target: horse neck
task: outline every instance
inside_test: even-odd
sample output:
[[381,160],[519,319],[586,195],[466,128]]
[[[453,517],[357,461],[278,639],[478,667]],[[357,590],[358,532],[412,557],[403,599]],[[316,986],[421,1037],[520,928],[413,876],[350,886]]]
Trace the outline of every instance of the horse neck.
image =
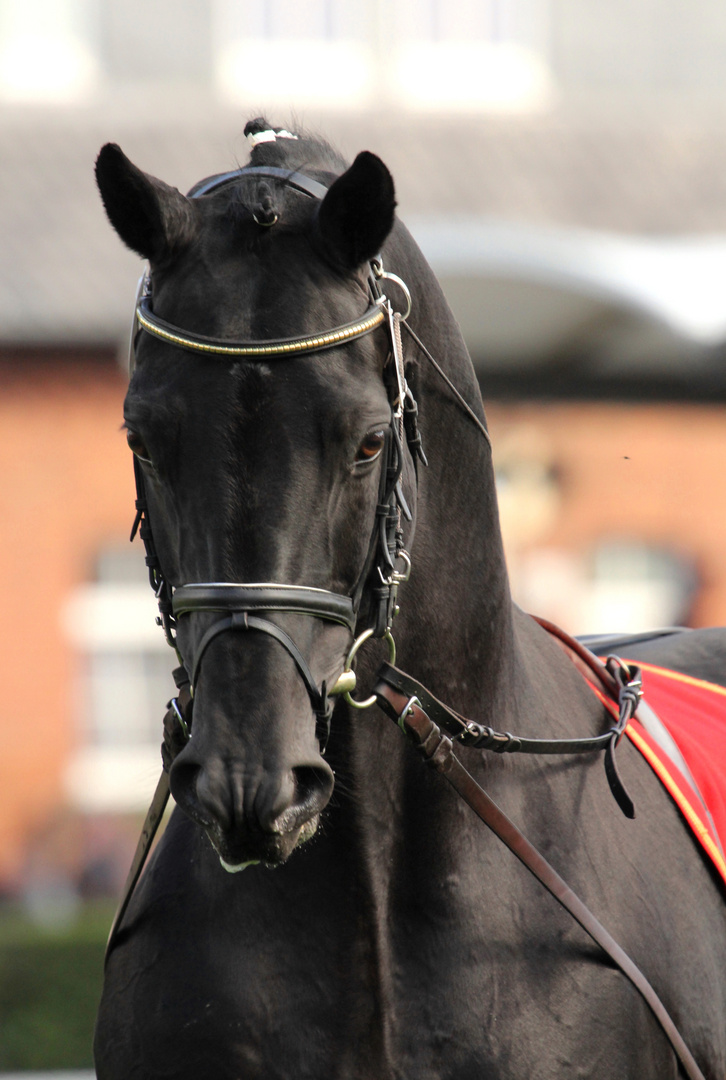
[[[411,376],[419,406],[421,430],[429,467],[419,467],[416,529],[411,552],[413,568],[411,579],[399,592],[402,615],[393,628],[400,646],[398,663],[454,709],[501,730],[521,730],[523,722],[530,730],[554,737],[568,734],[558,703],[562,692],[569,694],[580,709],[597,716],[599,705],[572,663],[548,635],[512,603],[499,522],[491,446],[479,427],[431,364],[404,334],[404,347],[416,366]],[[398,252],[401,262],[392,268],[405,280],[415,283],[419,299],[410,318],[416,333],[480,421],[485,422],[479,385],[461,333],[437,282],[419,251],[402,230]]]
[[[478,426],[431,364],[404,333],[404,349],[416,367],[411,376],[419,406],[422,437],[429,465],[418,469],[417,522],[411,554],[414,568],[410,582],[400,589],[401,617],[395,637],[401,636],[400,664],[431,683],[431,690],[460,709],[473,712],[487,724],[500,715],[514,660],[514,619],[500,529],[490,445]],[[430,270],[417,251],[401,276],[423,286],[425,299],[412,314],[412,327],[478,418],[485,422],[479,386],[459,328]]]
[[[499,525],[490,444],[446,384],[404,333],[404,348],[420,413],[420,427],[429,466],[418,465],[417,522],[411,545],[412,575],[397,594],[401,610],[392,627],[398,647],[397,664],[455,710],[498,729],[544,736],[564,736],[573,716],[594,734],[601,707],[571,663],[537,624],[512,604]],[[356,882],[361,927],[373,944],[373,977],[383,1003],[393,995],[393,976],[389,961],[392,912],[401,896],[414,905],[440,902],[439,883],[460,869],[464,879],[471,849],[455,837],[479,824],[461,815],[444,780],[427,772],[400,733],[382,716],[351,715],[335,729],[330,748],[335,752],[345,743],[336,774],[351,787],[340,808],[341,840],[331,831],[330,840]],[[412,327],[478,417],[484,419],[479,388],[461,333],[420,253],[396,260],[396,248],[386,255],[386,265],[415,287]],[[487,785],[498,798],[507,784],[510,762],[494,754],[486,762]],[[361,664],[361,686],[370,687],[378,661],[370,652]],[[481,767],[480,751],[459,751],[475,775]]]

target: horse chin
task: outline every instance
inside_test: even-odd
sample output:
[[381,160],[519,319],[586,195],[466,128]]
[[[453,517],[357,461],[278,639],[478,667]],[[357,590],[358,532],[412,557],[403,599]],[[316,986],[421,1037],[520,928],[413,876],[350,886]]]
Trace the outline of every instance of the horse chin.
[[208,832],[209,838],[218,856],[221,866],[229,873],[237,873],[251,866],[261,864],[270,869],[281,866],[285,863],[294,850],[311,839],[317,831],[320,816],[319,813],[299,827],[288,832],[268,834],[256,837],[253,843],[248,839],[241,843],[237,843],[218,833]]

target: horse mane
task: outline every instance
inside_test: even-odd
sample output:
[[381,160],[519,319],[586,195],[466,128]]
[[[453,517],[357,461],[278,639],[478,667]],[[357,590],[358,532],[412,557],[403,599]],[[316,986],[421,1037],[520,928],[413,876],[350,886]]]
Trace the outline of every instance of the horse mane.
[[[291,130],[297,138],[280,138],[274,141],[258,143],[252,150],[249,164],[256,166],[264,166],[288,168],[302,170],[307,166],[337,173],[344,171],[348,164],[342,156],[328,141],[321,137],[295,125]],[[245,125],[244,132],[245,137],[267,131],[281,132],[287,129],[274,126],[265,117],[258,117],[251,120]]]
[[[348,164],[328,141],[295,125],[293,131],[272,125],[264,116],[249,120],[244,129],[245,137],[274,132],[278,137],[259,142],[253,144],[247,165],[255,167],[267,167],[311,173],[318,172],[340,174],[348,168]],[[251,214],[258,225],[269,226],[274,225],[286,199],[285,191],[274,190],[266,180],[257,182],[255,194],[250,199],[250,189],[242,190],[238,188],[233,191],[228,205],[232,220],[248,221]]]

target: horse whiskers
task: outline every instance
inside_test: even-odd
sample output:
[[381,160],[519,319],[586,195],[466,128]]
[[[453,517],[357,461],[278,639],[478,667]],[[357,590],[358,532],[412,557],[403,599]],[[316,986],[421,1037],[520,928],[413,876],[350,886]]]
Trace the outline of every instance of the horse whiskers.
[[358,798],[357,786],[353,778],[336,773],[333,793],[329,802],[329,806],[336,807],[341,805],[342,800],[347,800],[352,801]]

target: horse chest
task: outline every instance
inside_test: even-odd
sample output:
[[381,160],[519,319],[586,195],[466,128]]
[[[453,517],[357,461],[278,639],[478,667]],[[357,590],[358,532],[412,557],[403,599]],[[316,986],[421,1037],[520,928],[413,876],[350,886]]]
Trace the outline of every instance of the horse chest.
[[[666,1076],[668,1053],[647,1012],[625,992],[621,977],[594,960],[568,921],[547,931],[550,910],[513,861],[501,856],[446,881],[443,889],[425,892],[408,866],[385,894],[367,891],[336,872],[323,841],[281,870],[225,875],[205,838],[180,821],[169,829],[130,913],[129,936],[112,955],[99,1020],[99,1080],[172,1074],[180,1080],[204,1075],[241,1080],[279,1077],[372,1080],[407,1077],[441,1080],[558,1078],[569,1075],[625,1076],[633,1059],[652,1061],[652,1077]],[[592,1016],[603,1018],[603,1029],[593,1041]]]

